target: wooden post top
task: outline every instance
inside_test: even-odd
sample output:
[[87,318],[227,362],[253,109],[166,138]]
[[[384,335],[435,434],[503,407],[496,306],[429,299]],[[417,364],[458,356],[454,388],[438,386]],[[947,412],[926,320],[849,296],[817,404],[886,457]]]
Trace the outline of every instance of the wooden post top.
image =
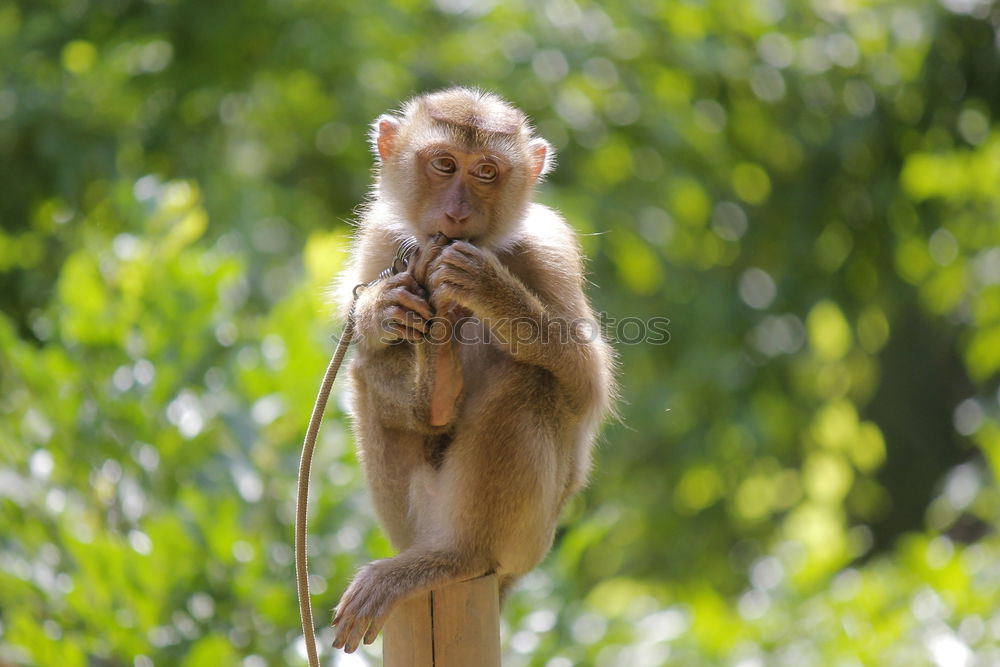
[[471,580],[452,584],[411,598],[400,605],[386,623],[383,634],[383,658],[385,667],[500,667],[499,614],[499,597],[497,577],[492,574]]

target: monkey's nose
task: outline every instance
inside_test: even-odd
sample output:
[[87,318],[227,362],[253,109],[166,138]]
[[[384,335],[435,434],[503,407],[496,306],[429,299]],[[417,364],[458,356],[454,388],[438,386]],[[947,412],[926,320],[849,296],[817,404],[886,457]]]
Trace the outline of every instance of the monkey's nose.
[[456,225],[460,225],[465,223],[469,217],[469,213],[447,212],[446,211],[445,215],[449,222]]

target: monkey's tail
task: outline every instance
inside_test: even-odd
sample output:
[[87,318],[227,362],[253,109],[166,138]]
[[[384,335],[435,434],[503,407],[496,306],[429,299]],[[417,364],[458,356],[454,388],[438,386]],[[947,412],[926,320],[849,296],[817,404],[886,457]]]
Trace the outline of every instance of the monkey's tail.
[[308,579],[307,526],[309,483],[312,459],[319,428],[333,385],[354,333],[354,303],[347,318],[343,332],[323,378],[313,409],[302,449],[298,474],[294,547],[296,576],[300,617],[308,659],[310,667],[319,667],[311,605]]

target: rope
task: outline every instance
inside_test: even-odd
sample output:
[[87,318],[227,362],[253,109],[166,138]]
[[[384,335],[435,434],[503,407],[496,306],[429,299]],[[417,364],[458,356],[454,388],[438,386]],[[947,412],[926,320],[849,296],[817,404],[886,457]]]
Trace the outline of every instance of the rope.
[[294,544],[296,576],[300,617],[310,667],[319,667],[310,599],[308,576],[307,524],[309,484],[312,459],[319,428],[333,385],[354,333],[354,305],[353,303],[339,342],[324,375],[313,409],[302,449],[298,475]]
[[319,667],[309,590],[307,534],[309,484],[312,459],[321,422],[337,374],[353,337],[355,326],[355,307],[360,291],[390,276],[405,270],[418,245],[416,239],[408,238],[401,242],[391,265],[384,270],[372,281],[355,285],[352,301],[343,332],[325,373],[313,409],[301,453],[297,485],[294,548],[297,591],[301,623],[310,667]]

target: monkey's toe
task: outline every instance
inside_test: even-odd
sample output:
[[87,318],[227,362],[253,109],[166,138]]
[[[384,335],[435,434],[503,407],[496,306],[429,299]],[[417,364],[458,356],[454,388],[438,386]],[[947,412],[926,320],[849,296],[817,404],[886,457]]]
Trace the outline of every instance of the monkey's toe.
[[337,632],[332,646],[337,649],[342,649],[347,653],[353,653],[358,647],[365,636],[366,631],[370,624],[370,619],[358,616],[348,613],[338,613],[338,616],[334,623],[337,628]]
[[364,643],[368,645],[372,644],[376,639],[384,624],[386,619],[382,616],[377,618],[372,621],[367,632],[364,636]]

